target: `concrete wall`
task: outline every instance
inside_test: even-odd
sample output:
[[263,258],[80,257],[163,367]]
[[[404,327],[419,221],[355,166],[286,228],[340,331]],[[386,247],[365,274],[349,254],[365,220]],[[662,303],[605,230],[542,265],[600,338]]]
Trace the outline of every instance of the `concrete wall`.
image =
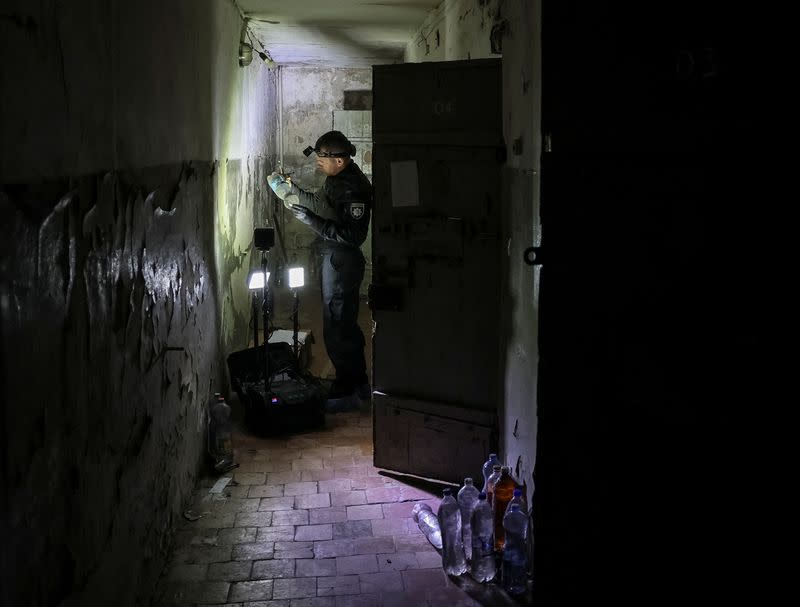
[[[314,154],[307,159],[301,151],[308,146],[313,146],[319,136],[333,128],[333,111],[344,109],[344,90],[370,90],[372,86],[372,73],[370,68],[335,68],[281,67],[280,103],[282,103],[282,125],[280,134],[283,144],[283,166],[299,186],[314,192],[322,186],[326,176],[316,170]],[[286,245],[287,263],[302,265],[309,269],[310,280],[317,281],[319,269],[315,253],[317,240],[314,234],[304,225],[296,221],[292,215],[282,209],[278,213],[278,220]],[[371,149],[371,143],[354,142],[359,151],[355,160],[365,173],[371,173],[371,165],[365,165],[363,152],[366,145]],[[370,244],[372,239],[368,236],[363,249],[369,263],[371,257]],[[362,285],[362,291],[366,292],[369,279],[369,268]]]
[[253,224],[260,221],[266,196],[261,186],[274,140],[274,78],[258,60],[243,70],[236,61],[241,20],[232,3],[215,1],[72,2],[68,7],[52,0],[34,3],[5,2],[0,27],[0,96],[3,100],[0,153],[0,357],[2,530],[0,603],[12,605],[146,605],[170,541],[170,531],[192,489],[204,448],[204,405],[210,392],[225,385],[224,355],[229,347],[246,341],[247,299],[244,283]]
[[431,12],[406,46],[404,57],[405,62],[465,60],[498,56],[491,53],[489,35],[493,23],[500,8],[501,0],[444,0],[436,9]]
[[405,59],[410,62],[475,59],[493,57],[490,40],[493,27],[501,32],[503,67],[503,126],[508,160],[504,169],[506,212],[504,219],[504,244],[508,254],[508,264],[502,269],[506,286],[500,292],[512,294],[502,307],[505,342],[505,361],[504,394],[500,419],[500,458],[512,467],[516,477],[527,486],[529,505],[533,497],[534,482],[533,473],[536,448],[536,399],[538,356],[538,272],[522,262],[524,248],[539,244],[541,233],[539,207],[540,105],[539,1],[525,0],[445,0],[426,20],[406,48]]
[[502,40],[504,96],[504,134],[508,157],[505,173],[506,196],[509,202],[506,230],[508,259],[507,271],[508,291],[513,295],[507,310],[509,324],[507,330],[504,426],[501,433],[503,453],[519,479],[528,485],[528,504],[532,503],[534,487],[533,476],[536,449],[537,415],[539,292],[539,267],[534,268],[523,263],[523,252],[527,247],[539,245],[541,240],[539,173],[541,145],[541,92],[539,0],[505,0],[501,17],[506,24]]

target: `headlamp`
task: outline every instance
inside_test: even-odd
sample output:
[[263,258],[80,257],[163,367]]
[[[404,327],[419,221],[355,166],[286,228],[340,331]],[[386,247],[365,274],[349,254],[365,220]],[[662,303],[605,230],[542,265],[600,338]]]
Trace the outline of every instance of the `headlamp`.
[[303,150],[303,154],[308,158],[312,153],[316,153],[318,157],[325,158],[348,158],[351,154],[347,152],[325,152],[309,146]]

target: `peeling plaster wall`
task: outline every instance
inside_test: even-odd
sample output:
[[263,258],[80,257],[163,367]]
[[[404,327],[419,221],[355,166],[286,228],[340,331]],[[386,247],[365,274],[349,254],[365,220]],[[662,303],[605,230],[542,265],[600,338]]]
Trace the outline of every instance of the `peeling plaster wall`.
[[236,11],[226,9],[227,3],[213,2],[215,31],[225,32],[225,38],[215,45],[213,82],[217,83],[213,99],[213,156],[217,161],[214,175],[217,272],[220,278],[221,344],[224,355],[248,346],[251,304],[247,281],[251,266],[259,264],[260,254],[253,249],[253,228],[273,225],[273,216],[279,205],[266,180],[275,163],[276,135],[276,93],[277,71],[268,69],[257,56],[247,68],[238,67],[238,39],[241,20]]
[[540,86],[540,0],[504,0],[501,17],[506,23],[503,39],[504,129],[508,160],[505,171],[506,196],[509,202],[506,228],[508,261],[506,276],[512,299],[507,309],[508,319],[506,362],[504,426],[501,431],[502,447],[508,462],[528,488],[528,504],[532,503],[534,487],[533,475],[536,451],[538,362],[539,284],[540,266],[532,267],[523,263],[523,253],[527,247],[540,245],[541,227],[539,188],[541,91]]
[[242,70],[236,61],[241,20],[232,3],[215,1],[70,3],[69,8],[53,0],[35,3],[6,1],[0,28],[0,93],[2,97],[0,160],[0,357],[2,530],[0,603],[11,605],[147,605],[169,545],[173,526],[191,492],[204,450],[204,406],[210,393],[225,386],[224,355],[246,340],[249,308],[244,282],[254,222],[260,225],[269,199],[261,186],[274,149],[274,75],[259,61]]
[[501,0],[444,0],[435,10],[431,11],[405,48],[404,62],[444,61],[474,59],[496,57],[492,52],[489,36],[494,21],[498,13]]
[[[526,485],[529,505],[533,498],[537,424],[536,405],[538,358],[538,320],[539,270],[522,263],[523,250],[539,244],[541,235],[539,202],[540,114],[540,0],[447,0],[430,14],[405,50],[408,62],[476,59],[496,56],[491,53],[490,36],[493,27],[501,32],[503,65],[503,126],[508,158],[504,171],[506,211],[503,221],[508,263],[502,270],[507,287],[502,291],[511,295],[504,303],[505,367],[503,407],[500,417],[500,457],[511,466],[517,478]],[[435,42],[438,30],[440,43],[437,48]]]
[[[315,155],[307,159],[301,151],[309,145],[313,146],[319,136],[333,128],[333,111],[344,109],[344,90],[372,90],[372,72],[370,68],[331,68],[283,67],[282,72],[282,130],[284,170],[291,173],[297,184],[304,189],[315,191],[324,183],[325,175],[316,170]],[[318,257],[315,253],[318,240],[307,227],[294,220],[293,216],[281,207],[277,214],[279,224],[282,228],[286,250],[287,262],[309,268],[311,280],[317,281],[319,276]],[[371,239],[369,235],[362,248],[369,264],[371,257]],[[362,292],[366,292],[369,277],[367,273],[362,285]],[[363,144],[356,143],[357,148]]]

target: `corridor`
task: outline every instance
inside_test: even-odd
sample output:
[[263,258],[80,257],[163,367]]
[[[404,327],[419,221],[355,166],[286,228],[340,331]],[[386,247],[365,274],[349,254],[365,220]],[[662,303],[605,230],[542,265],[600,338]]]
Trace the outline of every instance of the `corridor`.
[[423,500],[436,510],[440,500],[433,494],[388,477],[372,466],[372,423],[368,410],[327,415],[326,427],[319,431],[268,440],[243,433],[236,434],[235,451],[239,468],[225,475],[233,478],[222,493],[210,493],[217,478],[201,478],[191,504],[178,528],[172,553],[153,605],[218,605],[258,607],[372,607],[446,605],[463,607],[480,605],[446,578],[441,568],[441,558],[410,517],[415,503]]

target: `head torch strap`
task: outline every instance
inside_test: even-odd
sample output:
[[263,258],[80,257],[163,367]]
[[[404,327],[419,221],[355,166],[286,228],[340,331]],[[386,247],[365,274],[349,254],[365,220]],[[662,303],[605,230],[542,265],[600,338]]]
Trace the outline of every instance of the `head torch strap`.
[[303,150],[303,154],[308,158],[312,153],[316,153],[319,157],[324,158],[346,158],[351,155],[347,152],[324,152],[318,149],[313,148],[309,146]]

